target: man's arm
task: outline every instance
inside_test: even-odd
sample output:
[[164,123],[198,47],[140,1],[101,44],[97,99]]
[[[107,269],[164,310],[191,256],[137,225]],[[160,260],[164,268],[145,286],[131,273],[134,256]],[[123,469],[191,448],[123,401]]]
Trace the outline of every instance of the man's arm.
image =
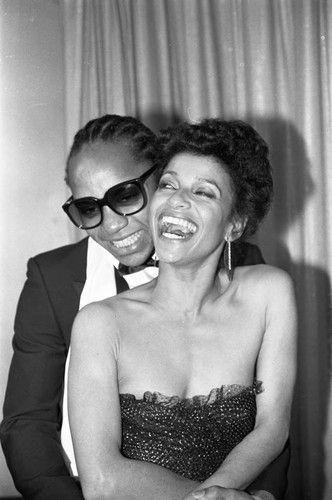
[[37,260],[29,259],[27,279],[20,297],[15,320],[15,333],[13,341],[14,353],[10,369],[4,405],[4,418],[1,424],[1,442],[6,459],[16,487],[25,499],[43,500],[62,499],[84,499],[77,483],[70,475],[65,463],[59,436],[61,424],[61,404],[64,369],[67,352],[63,335],[55,317]]

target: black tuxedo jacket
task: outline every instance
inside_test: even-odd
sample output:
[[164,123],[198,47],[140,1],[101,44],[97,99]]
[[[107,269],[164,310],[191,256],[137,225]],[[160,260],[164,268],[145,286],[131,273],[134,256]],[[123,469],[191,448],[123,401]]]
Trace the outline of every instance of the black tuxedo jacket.
[[[62,419],[61,407],[62,403],[65,363],[69,347],[72,324],[79,307],[80,296],[86,279],[87,238],[79,242],[41,254],[28,261],[27,278],[19,300],[15,320],[15,333],[13,339],[14,354],[10,368],[7,388],[4,405],[4,418],[1,424],[1,441],[8,465],[16,487],[25,499],[44,500],[71,500],[84,499],[78,483],[69,474],[63,454],[60,438]],[[289,454],[287,449],[278,459],[257,481],[257,488],[269,491],[277,498],[282,498],[286,485],[286,477],[289,460]],[[264,262],[258,247],[248,245],[245,254],[241,254],[242,264],[251,264]],[[115,271],[118,292],[123,290],[120,275]]]
[[65,364],[69,346],[72,324],[79,307],[80,296],[86,279],[87,238],[78,243],[47,252],[29,260],[26,281],[19,300],[15,320],[15,333],[13,339],[14,353],[10,369],[4,405],[4,419],[1,425],[1,440],[7,463],[17,489],[26,499],[83,499],[79,485],[70,476],[64,460],[60,439],[60,433],[62,418],[61,407]]

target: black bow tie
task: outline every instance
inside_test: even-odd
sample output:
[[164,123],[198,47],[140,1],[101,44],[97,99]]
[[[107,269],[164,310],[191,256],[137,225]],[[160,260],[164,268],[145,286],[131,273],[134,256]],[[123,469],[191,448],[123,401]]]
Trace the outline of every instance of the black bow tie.
[[121,263],[119,263],[119,267],[118,268],[119,272],[123,275],[126,275],[138,272],[146,268],[147,267],[159,267],[159,263],[158,261],[153,259],[151,255],[143,264],[136,266],[127,266]]

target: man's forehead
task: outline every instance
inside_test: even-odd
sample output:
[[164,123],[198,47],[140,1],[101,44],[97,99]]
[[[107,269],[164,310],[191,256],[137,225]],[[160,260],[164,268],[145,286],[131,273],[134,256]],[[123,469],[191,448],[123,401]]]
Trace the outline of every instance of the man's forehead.
[[88,169],[90,171],[100,171],[116,173],[129,179],[138,177],[151,167],[151,161],[143,159],[137,160],[134,155],[130,147],[123,144],[96,143],[84,148],[71,159],[69,163],[69,169],[74,170],[78,173]]
[[94,148],[87,149],[79,153],[70,160],[68,168],[68,178],[69,184],[76,197],[91,195],[95,196],[100,195],[106,190],[120,183],[139,177],[151,167],[151,162],[147,161],[136,161],[130,153],[118,148],[111,148],[107,147],[98,149]]

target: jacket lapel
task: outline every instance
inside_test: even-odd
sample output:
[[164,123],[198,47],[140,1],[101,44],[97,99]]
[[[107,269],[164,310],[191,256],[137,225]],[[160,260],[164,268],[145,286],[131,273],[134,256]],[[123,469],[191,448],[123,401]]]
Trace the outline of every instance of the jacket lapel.
[[82,292],[86,278],[87,250],[88,237],[75,244],[70,246],[66,252],[59,261],[57,266],[54,267],[50,279],[53,284],[50,288],[50,292],[52,295],[52,300],[58,321],[61,327],[67,348],[69,348],[72,325],[79,308],[80,296]]

